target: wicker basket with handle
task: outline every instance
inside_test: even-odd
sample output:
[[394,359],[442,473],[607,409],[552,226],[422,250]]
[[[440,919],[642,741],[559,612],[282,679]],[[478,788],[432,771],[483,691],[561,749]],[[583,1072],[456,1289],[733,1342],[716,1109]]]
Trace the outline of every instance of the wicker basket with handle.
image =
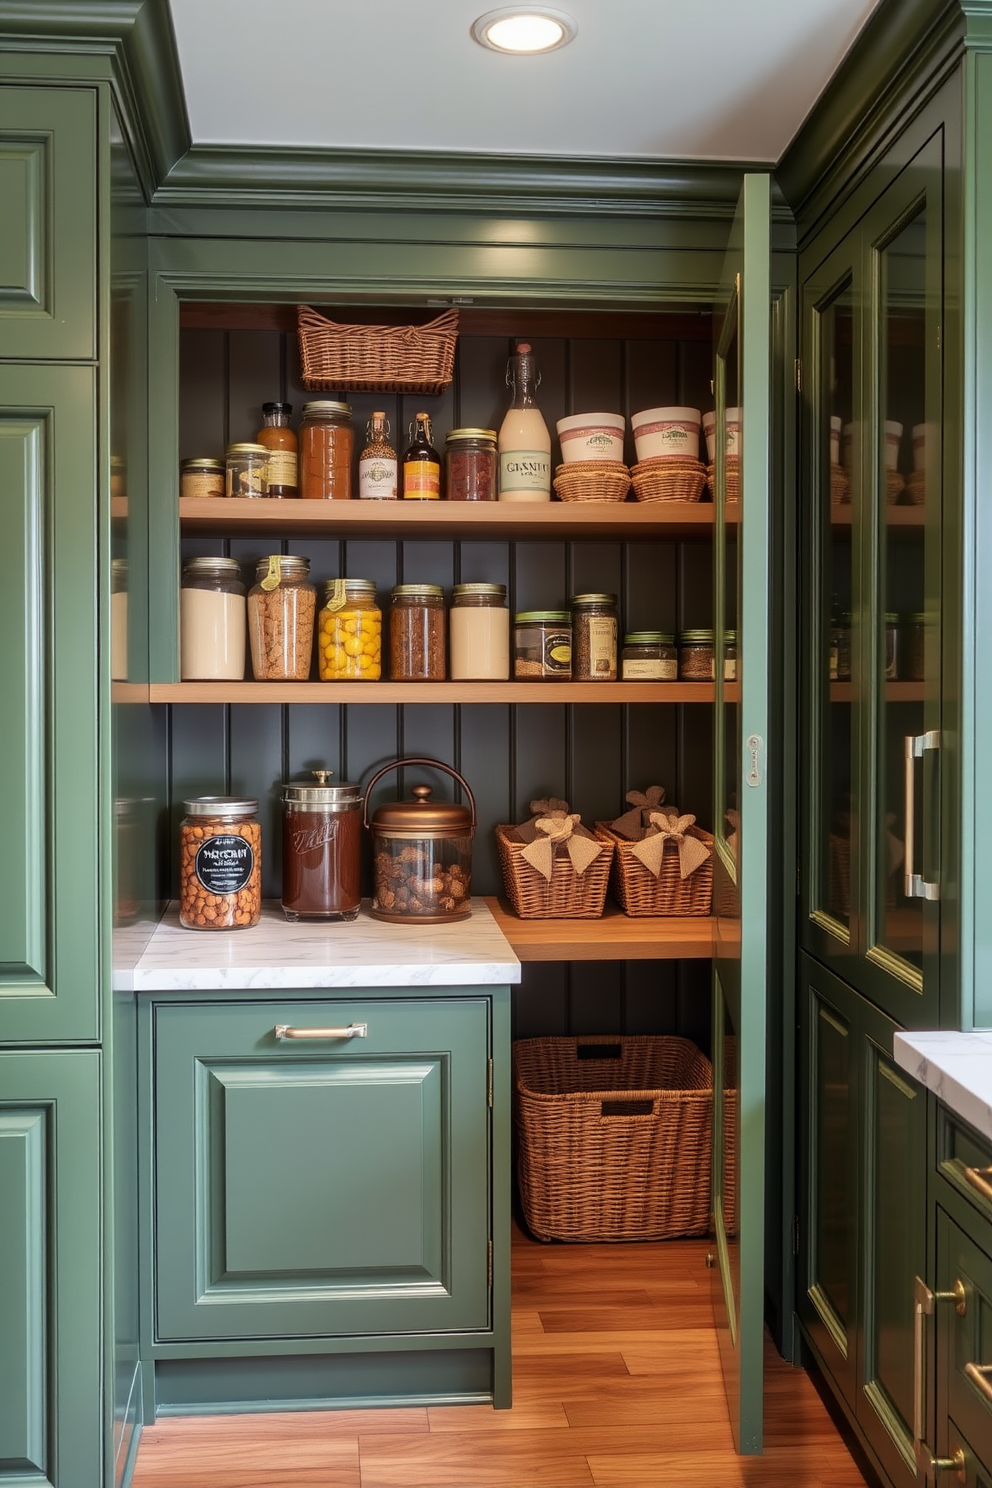
[[452,382],[459,312],[452,308],[422,326],[349,325],[333,322],[309,306],[300,305],[297,313],[302,385],[310,391],[378,391],[438,395]]

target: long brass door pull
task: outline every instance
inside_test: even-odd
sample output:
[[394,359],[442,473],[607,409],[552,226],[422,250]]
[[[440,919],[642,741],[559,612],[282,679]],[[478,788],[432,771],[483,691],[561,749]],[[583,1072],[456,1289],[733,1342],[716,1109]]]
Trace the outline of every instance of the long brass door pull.
[[274,1032],[277,1040],[293,1039],[298,1040],[314,1040],[337,1039],[364,1038],[368,1036],[368,1023],[354,1023],[345,1027],[315,1028],[298,1028],[288,1025],[275,1025]]
[[965,1180],[988,1201],[992,1203],[992,1168],[965,1167],[963,1169]]
[[[951,1458],[938,1458],[931,1452],[925,1441],[925,1411],[926,1393],[925,1370],[925,1317],[932,1313],[937,1302],[947,1301],[954,1302],[958,1315],[965,1316],[967,1308],[966,1286],[957,1278],[951,1291],[934,1293],[918,1275],[914,1280],[914,1379],[913,1402],[913,1444],[917,1464],[931,1482],[939,1472],[954,1470],[960,1482],[966,1482],[965,1454],[959,1449]],[[988,1396],[992,1400],[992,1387]]]
[[992,1365],[979,1365],[969,1362],[964,1367],[964,1374],[979,1392],[987,1403],[992,1404]]

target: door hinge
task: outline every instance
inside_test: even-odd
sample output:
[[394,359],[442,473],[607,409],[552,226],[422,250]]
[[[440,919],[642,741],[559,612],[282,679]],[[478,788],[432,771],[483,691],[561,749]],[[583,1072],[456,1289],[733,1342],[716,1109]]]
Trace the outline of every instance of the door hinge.
[[801,359],[795,358],[795,381],[797,394],[802,392],[802,368]]
[[797,861],[796,870],[796,894],[797,898],[801,896],[801,868],[799,863]]
[[490,1057],[487,1062],[487,1100],[489,1108],[493,1108],[494,1092],[494,1072],[493,1061]]
[[793,1221],[793,1255],[798,1256],[800,1252],[800,1233],[799,1216],[795,1215]]
[[493,1282],[493,1243],[491,1239],[488,1242],[488,1250],[487,1273],[488,1280],[487,1284],[490,1291],[492,1290]]
[[938,354],[941,350],[942,342],[942,327],[938,324],[936,332],[936,347]]

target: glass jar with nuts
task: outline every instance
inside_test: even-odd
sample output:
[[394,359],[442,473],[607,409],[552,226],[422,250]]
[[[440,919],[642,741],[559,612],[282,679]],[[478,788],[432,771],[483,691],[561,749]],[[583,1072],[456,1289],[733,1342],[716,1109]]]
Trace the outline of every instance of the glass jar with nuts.
[[261,833],[257,817],[258,799],[205,796],[186,799],[180,833],[180,924],[186,928],[208,930],[247,928],[259,923],[261,907]]
[[[377,919],[396,922],[449,922],[467,917],[471,912],[471,854],[476,821],[475,799],[463,778],[440,761],[418,757],[400,760],[381,769],[370,782],[366,795],[365,822],[371,827],[373,852],[373,897],[371,914]],[[380,778],[391,769],[417,764],[446,772],[459,782],[468,805],[432,801],[432,787],[423,783],[412,788],[413,801],[401,801],[380,805],[369,822],[369,795]]]

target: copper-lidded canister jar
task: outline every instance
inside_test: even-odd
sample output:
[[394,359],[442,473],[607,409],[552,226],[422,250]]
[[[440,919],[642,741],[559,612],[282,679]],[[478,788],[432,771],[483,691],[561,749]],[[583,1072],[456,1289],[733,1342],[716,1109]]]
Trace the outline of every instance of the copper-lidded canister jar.
[[287,920],[294,922],[302,918],[353,920],[358,916],[361,898],[360,873],[362,823],[362,796],[360,786],[343,782],[330,783],[332,771],[313,769],[311,781],[287,782],[282,785],[283,817],[283,870],[282,909]]
[[[457,921],[470,915],[472,841],[477,823],[474,795],[461,775],[440,761],[425,757],[410,757],[396,761],[377,772],[370,782],[365,798],[365,823],[372,832],[373,868],[373,897],[371,914],[379,920],[402,923],[433,923]],[[378,807],[369,820],[369,803],[373,787],[386,772],[414,765],[443,771],[459,783],[467,804],[461,805],[432,800],[432,787],[422,784],[412,787],[412,800],[391,802]]]

